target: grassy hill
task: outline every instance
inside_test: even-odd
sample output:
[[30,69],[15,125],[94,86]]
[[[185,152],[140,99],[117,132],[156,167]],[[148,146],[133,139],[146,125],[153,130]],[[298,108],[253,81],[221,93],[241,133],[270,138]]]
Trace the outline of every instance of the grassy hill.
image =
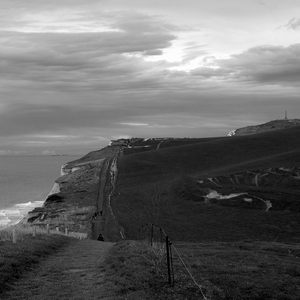
[[273,131],[289,128],[300,125],[300,120],[298,119],[281,119],[277,120],[273,120],[263,124],[253,126],[249,126],[241,128],[236,129],[235,131],[229,134],[240,135],[256,134],[259,133]]
[[[164,141],[157,147],[161,141],[152,142],[153,150],[138,152],[136,147],[130,154],[130,150],[118,159],[118,177],[117,188],[112,199],[112,207],[119,222],[124,228],[128,238],[139,238],[140,228],[144,223],[153,223],[163,227],[174,240],[195,241],[225,241],[248,240],[283,241],[300,241],[300,235],[299,212],[280,210],[266,212],[261,209],[249,209],[237,206],[225,206],[212,203],[207,204],[203,201],[194,201],[184,197],[180,191],[182,186],[187,186],[191,189],[197,189],[197,179],[267,168],[300,166],[300,130],[300,126],[297,127],[253,135],[222,138],[170,141]],[[140,142],[139,146],[147,146],[147,141]]]
[[[62,276],[57,277],[55,271],[59,270],[71,284],[73,293],[80,296],[82,291],[104,299],[203,299],[202,293],[186,271],[186,266],[208,298],[214,300],[225,299],[258,300],[262,299],[287,300],[299,300],[300,252],[300,139],[300,127],[253,135],[198,139],[167,139],[137,140],[121,152],[119,146],[110,146],[90,153],[78,161],[71,162],[65,167],[72,168],[79,163],[90,165],[93,161],[119,154],[117,186],[111,199],[112,208],[119,223],[124,227],[127,239],[143,240],[149,236],[149,227],[144,225],[149,222],[163,228],[173,242],[173,256],[175,276],[175,286],[167,285],[165,256],[161,248],[151,248],[146,243],[127,240],[115,245],[103,264],[99,263],[98,243],[93,251],[90,245],[96,241],[79,241],[61,236],[44,236],[26,237],[15,245],[2,234],[1,248],[0,291],[8,299],[15,299],[12,289],[17,286],[17,292],[25,299],[23,286],[18,287],[18,279],[26,277],[28,271],[39,266],[43,259],[53,263],[46,271],[41,267],[38,287],[52,293],[53,286],[45,284],[48,275],[53,285],[63,287],[62,294],[68,294],[68,289],[61,281]],[[84,277],[88,283],[84,289],[74,281],[57,259],[65,249],[74,262],[72,273],[82,284]],[[74,183],[91,185],[90,175],[64,183],[74,189]],[[243,195],[223,200],[206,196],[213,190],[217,196],[238,193]],[[92,266],[82,273],[77,271],[88,258]],[[273,205],[269,211],[265,208],[267,201],[271,201]],[[154,231],[154,239],[160,239],[159,231]],[[31,279],[25,289],[33,290]],[[52,277],[59,278],[60,282],[52,281]],[[70,199],[74,200],[74,193],[69,193]],[[251,202],[245,202],[244,197],[251,198]]]

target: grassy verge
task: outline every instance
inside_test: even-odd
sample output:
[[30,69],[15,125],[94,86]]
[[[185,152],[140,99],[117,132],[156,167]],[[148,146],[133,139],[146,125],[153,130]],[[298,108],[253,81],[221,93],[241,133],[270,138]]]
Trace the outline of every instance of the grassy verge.
[[254,299],[294,300],[299,299],[300,288],[298,284],[300,276],[300,250],[299,245],[275,243],[253,242],[211,243],[186,243],[174,244],[195,280],[202,288],[202,290],[196,285],[186,270],[173,248],[173,256],[175,276],[175,284],[170,286],[167,282],[167,273],[165,261],[165,257],[162,253],[152,249],[145,243],[133,241],[125,241],[115,245],[106,260],[104,268],[105,272],[105,286],[116,293],[115,297],[106,299],[122,299],[133,300],[154,299],[158,300],[167,299],[189,300],[204,299],[202,293],[210,300],[228,299],[250,300]]
[[48,255],[52,254],[63,247],[71,243],[74,239],[59,235],[53,235],[49,236],[42,234],[38,234],[34,237],[27,233],[29,231],[18,231],[18,241],[14,244],[11,240],[11,233],[9,229],[7,230],[0,231],[0,299],[2,294],[5,293],[16,280],[21,277],[21,275],[35,266]]
[[160,276],[161,263],[164,258],[163,252],[157,249],[156,250],[149,247],[146,243],[135,241],[124,241],[114,245],[104,263],[102,270],[105,274],[105,287],[109,290],[113,290],[116,296],[112,298],[104,298],[117,300],[125,299],[130,300],[138,299],[140,300],[147,299],[156,299],[155,294],[157,283],[161,280],[165,283],[165,279]]
[[[255,300],[263,299],[282,300],[294,300],[299,299],[300,289],[299,285],[300,273],[300,249],[299,245],[290,245],[278,243],[250,242],[239,242],[235,243],[177,244],[176,247],[181,254],[183,259],[199,284],[203,285],[204,292],[211,300],[224,299]],[[182,266],[181,262],[176,257],[175,262],[175,276],[176,286],[179,294],[182,294],[182,290],[186,290],[184,294],[188,299],[193,299],[192,296],[198,289],[193,283],[189,276]],[[177,297],[176,299],[185,299]]]

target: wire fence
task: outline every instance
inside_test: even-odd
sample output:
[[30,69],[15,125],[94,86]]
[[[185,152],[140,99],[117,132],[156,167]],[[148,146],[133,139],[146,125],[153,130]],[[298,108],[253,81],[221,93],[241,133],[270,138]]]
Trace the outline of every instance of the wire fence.
[[172,250],[173,249],[180,261],[186,271],[193,282],[197,287],[199,289],[203,299],[208,300],[206,296],[203,291],[203,288],[196,280],[187,264],[178,250],[169,238],[165,231],[161,228],[156,226],[153,224],[144,224],[140,229],[139,235],[141,240],[147,240],[151,247],[159,247],[165,251],[167,271],[168,281],[169,284],[174,285],[175,283],[174,263],[173,262],[174,254]]
[[50,224],[33,224],[35,225],[18,226],[14,226],[6,228],[0,230],[0,240],[3,241],[12,241],[13,243],[17,243],[17,242],[22,240],[26,235],[30,235],[35,236],[38,234],[46,234],[44,235],[58,234],[76,238],[81,239],[87,239],[88,236],[86,232],[79,232],[69,231],[68,227],[62,228],[61,228],[57,226],[50,226]]

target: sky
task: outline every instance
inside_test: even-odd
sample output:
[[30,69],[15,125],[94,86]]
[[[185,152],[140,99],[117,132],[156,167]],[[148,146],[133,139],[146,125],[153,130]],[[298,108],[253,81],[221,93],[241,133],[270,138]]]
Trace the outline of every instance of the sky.
[[103,148],[113,139],[135,137],[203,137],[226,136],[229,131],[245,126],[259,124],[276,119],[283,119],[287,109],[289,118],[300,118],[300,9],[299,0],[146,0],[0,0],[0,155],[53,154],[83,154]]

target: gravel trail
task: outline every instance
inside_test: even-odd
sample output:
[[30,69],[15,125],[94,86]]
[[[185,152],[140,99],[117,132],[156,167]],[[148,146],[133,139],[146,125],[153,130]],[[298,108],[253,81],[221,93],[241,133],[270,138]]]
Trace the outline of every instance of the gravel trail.
[[68,247],[46,259],[33,270],[25,274],[16,282],[14,287],[5,297],[6,300],[23,300],[27,299],[34,300],[63,300],[70,299],[75,300],[104,299],[110,296],[109,291],[105,291],[103,284],[103,274],[100,267],[110,249],[114,243],[96,241],[94,240],[74,240]]

